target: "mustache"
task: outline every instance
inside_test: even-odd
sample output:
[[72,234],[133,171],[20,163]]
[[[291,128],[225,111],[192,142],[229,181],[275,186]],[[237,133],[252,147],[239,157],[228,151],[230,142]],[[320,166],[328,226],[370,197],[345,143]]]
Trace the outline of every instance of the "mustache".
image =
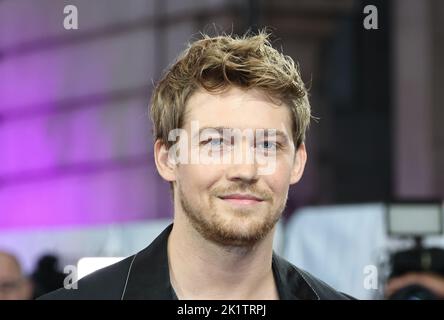
[[265,190],[263,190],[255,186],[254,187],[252,186],[235,185],[231,186],[225,187],[220,187],[214,188],[211,194],[217,197],[223,196],[229,194],[234,194],[238,193],[245,194],[249,194],[262,199],[265,200],[271,200],[272,198],[271,193]]

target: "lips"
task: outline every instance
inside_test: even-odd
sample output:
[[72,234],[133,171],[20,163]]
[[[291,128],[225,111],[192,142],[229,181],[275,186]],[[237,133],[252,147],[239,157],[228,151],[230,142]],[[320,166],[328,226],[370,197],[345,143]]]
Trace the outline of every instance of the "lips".
[[260,198],[253,195],[247,194],[230,194],[228,195],[220,196],[219,198],[223,200],[233,204],[244,205],[250,205],[259,203],[263,201],[264,200]]

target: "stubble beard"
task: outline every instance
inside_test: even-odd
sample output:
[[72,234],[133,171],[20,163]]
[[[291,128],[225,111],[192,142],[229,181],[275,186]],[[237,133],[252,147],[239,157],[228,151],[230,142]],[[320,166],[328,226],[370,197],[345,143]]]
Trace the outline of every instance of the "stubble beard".
[[268,198],[269,208],[268,212],[262,213],[260,217],[256,215],[259,213],[249,208],[226,208],[232,212],[226,213],[217,211],[225,210],[221,204],[217,206],[216,201],[222,201],[211,195],[208,209],[204,208],[199,204],[193,204],[186,196],[179,185],[178,190],[180,203],[185,214],[193,228],[205,239],[221,246],[240,247],[252,247],[267,236],[277,223],[281,216],[286,204],[288,193],[285,197],[284,201],[275,210],[273,204],[274,199]]

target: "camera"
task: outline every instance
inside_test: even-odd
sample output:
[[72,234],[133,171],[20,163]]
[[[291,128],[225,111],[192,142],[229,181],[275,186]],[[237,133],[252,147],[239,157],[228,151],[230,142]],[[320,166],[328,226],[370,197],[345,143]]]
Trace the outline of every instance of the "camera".
[[[426,237],[435,236],[439,236],[443,234],[443,206],[441,201],[411,202],[393,203],[387,205],[386,218],[387,231],[389,238],[406,241],[410,240],[410,247],[403,250],[394,251],[389,254],[389,271],[388,280],[410,273],[432,273],[438,275],[444,276],[444,250],[436,247],[428,247],[424,246],[424,241]],[[387,298],[393,300],[433,300],[438,298],[432,291],[423,286],[416,284],[412,284],[398,290],[393,293]]]

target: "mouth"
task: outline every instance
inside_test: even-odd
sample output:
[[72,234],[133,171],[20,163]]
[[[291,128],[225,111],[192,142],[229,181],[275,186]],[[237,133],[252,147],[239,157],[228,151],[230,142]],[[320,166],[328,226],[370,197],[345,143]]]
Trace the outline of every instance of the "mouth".
[[249,194],[228,194],[230,195],[219,196],[218,198],[228,203],[236,205],[247,206],[255,205],[260,203],[264,201],[263,199],[253,195]]

